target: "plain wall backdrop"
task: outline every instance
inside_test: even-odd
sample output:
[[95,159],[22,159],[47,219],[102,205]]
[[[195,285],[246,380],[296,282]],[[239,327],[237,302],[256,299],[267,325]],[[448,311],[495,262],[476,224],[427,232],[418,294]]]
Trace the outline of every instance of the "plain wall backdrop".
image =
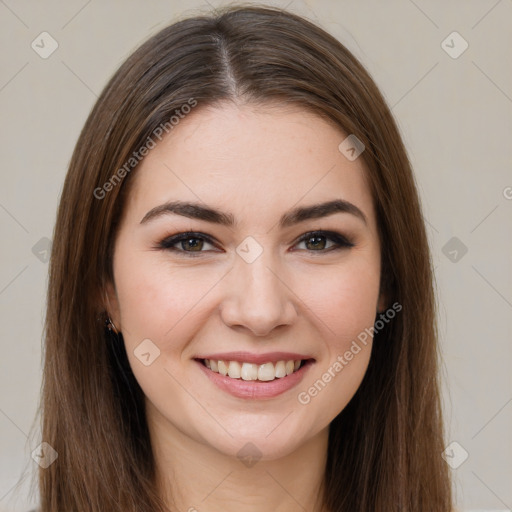
[[[510,52],[512,45],[512,0],[388,0],[289,0],[268,3],[285,7],[316,22],[344,43],[367,67],[384,94],[401,128],[414,168],[428,225],[439,295],[440,344],[443,357],[443,393],[448,434],[446,458],[452,466],[459,510],[510,510],[512,506],[512,364],[512,175],[511,171],[512,83]],[[0,511],[25,512],[37,502],[29,497],[29,479],[38,467],[30,454],[41,443],[36,418],[41,380],[42,331],[48,266],[47,259],[59,196],[74,145],[87,116],[101,90],[122,61],[144,40],[176,19],[207,11],[226,2],[159,0],[80,0],[58,1],[0,0],[0,97],[1,129],[0,230],[2,248],[0,271],[0,455]]]

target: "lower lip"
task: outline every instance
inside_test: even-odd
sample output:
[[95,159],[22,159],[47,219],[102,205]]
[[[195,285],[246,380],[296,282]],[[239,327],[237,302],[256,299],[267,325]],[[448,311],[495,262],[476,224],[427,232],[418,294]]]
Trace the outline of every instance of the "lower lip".
[[275,397],[282,394],[298,385],[314,362],[315,361],[309,360],[295,372],[282,378],[275,378],[274,380],[265,382],[257,381],[247,381],[240,379],[234,379],[227,376],[224,376],[209,369],[200,362],[196,360],[196,362],[209,379],[221,389],[226,392],[238,398],[251,399],[266,399]]

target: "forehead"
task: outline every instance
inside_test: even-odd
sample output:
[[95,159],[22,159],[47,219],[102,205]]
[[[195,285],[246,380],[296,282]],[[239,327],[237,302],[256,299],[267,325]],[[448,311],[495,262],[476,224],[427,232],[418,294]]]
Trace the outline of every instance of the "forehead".
[[298,203],[307,204],[321,200],[341,198],[356,202],[372,221],[373,215],[373,202],[367,180],[367,173],[362,157],[350,162],[337,148],[348,135],[332,123],[304,109],[295,108],[257,107],[250,105],[238,106],[227,102],[214,108],[199,108],[185,116],[161,142],[145,156],[135,173],[126,207],[143,215],[146,210],[171,199],[202,201],[222,209],[252,215],[257,214],[261,221],[267,212],[280,212]]

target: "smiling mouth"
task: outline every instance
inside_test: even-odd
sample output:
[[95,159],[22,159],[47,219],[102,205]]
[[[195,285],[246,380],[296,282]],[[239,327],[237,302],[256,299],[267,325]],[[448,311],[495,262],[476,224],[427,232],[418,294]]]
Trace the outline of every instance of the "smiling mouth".
[[313,361],[312,359],[296,360],[282,360],[274,363],[270,362],[259,364],[244,362],[207,359],[196,359],[204,366],[213,372],[237,380],[267,382],[284,378],[298,371],[309,362]]

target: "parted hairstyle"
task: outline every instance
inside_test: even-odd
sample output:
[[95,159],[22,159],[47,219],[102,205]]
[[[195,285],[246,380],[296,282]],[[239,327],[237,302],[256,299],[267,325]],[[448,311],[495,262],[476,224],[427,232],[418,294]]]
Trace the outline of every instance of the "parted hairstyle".
[[[366,147],[362,155],[376,211],[381,245],[381,288],[390,304],[398,302],[403,310],[375,336],[368,369],[356,394],[330,425],[326,468],[324,505],[332,512],[448,512],[452,510],[450,474],[441,456],[444,440],[439,379],[440,357],[437,338],[436,309],[432,265],[421,206],[409,160],[394,119],[375,83],[360,63],[340,42],[310,21],[280,8],[234,5],[220,10],[180,20],[158,32],[132,53],[111,78],[92,109],[78,139],[65,180],[58,209],[50,263],[43,359],[43,383],[40,407],[42,438],[58,452],[58,460],[38,473],[41,512],[162,512],[167,510],[157,488],[155,465],[147,426],[143,393],[129,366],[121,334],[116,343],[105,327],[105,285],[113,282],[113,247],[123,208],[137,165],[127,168],[125,163],[185,104],[196,101],[195,109],[230,102],[257,106],[276,105],[299,107],[334,123],[343,133],[355,135]],[[111,181],[117,172],[120,183]]]

